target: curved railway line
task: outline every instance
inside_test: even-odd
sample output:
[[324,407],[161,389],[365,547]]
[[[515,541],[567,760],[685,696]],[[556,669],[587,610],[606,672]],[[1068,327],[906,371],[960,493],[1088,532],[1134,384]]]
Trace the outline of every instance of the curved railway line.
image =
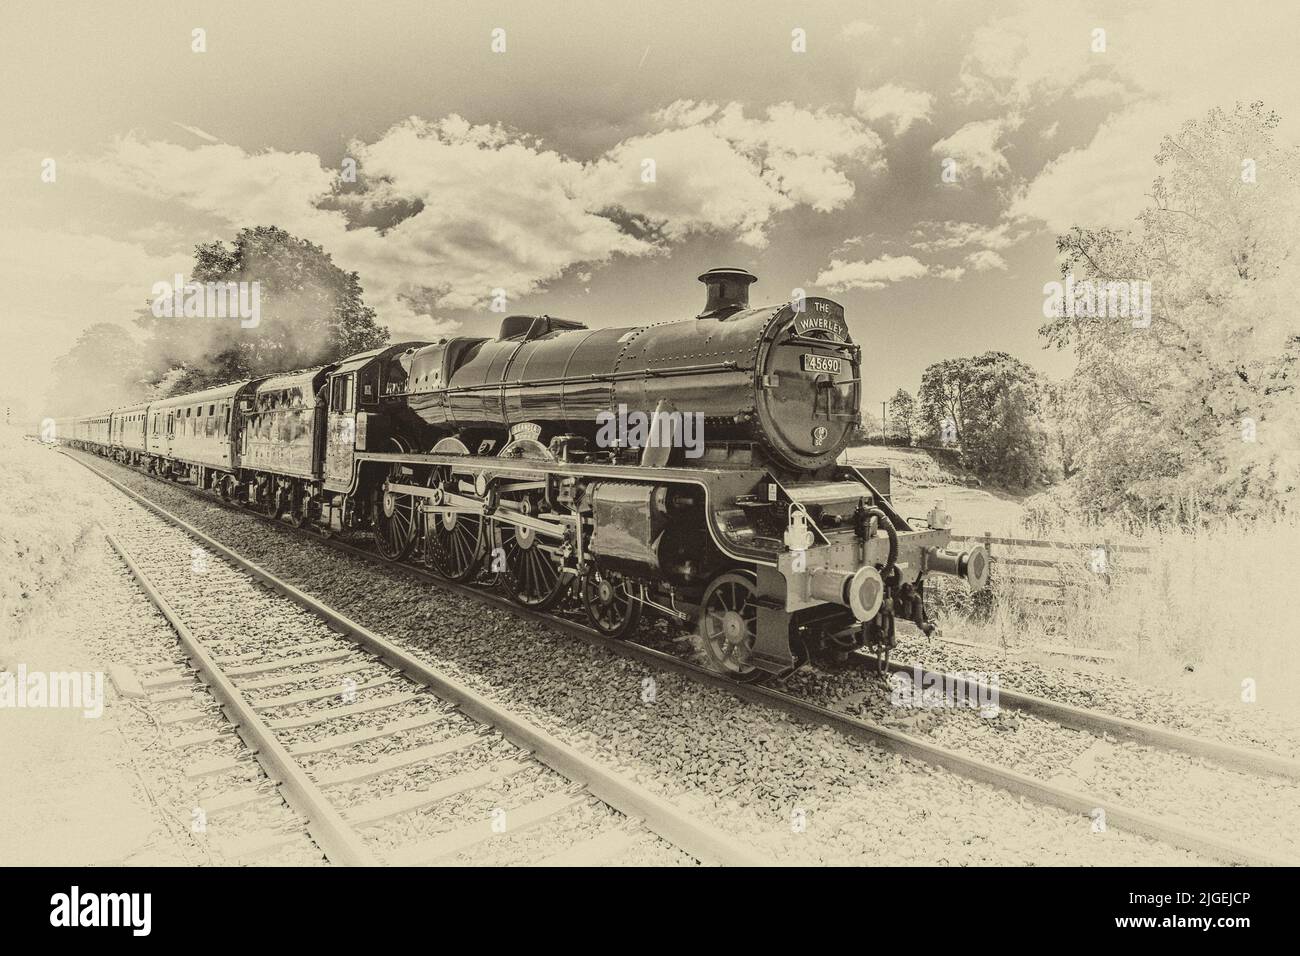
[[[362,547],[314,534],[312,540],[373,563],[571,635],[611,651],[724,690],[749,703],[775,708],[801,721],[830,726],[848,736],[1044,804],[1087,817],[1103,809],[1108,825],[1229,863],[1253,865],[1297,865],[1296,859],[1119,803],[1105,797],[1049,782],[787,693],[772,686],[737,683],[688,659],[632,641],[605,637],[578,620],[531,611],[501,595],[476,587],[455,583],[412,565],[390,563]],[[1192,755],[1240,771],[1300,780],[1300,761],[1065,704],[999,687],[999,706],[1025,711],[1067,727],[1101,735],[1110,735],[1149,746]],[[103,479],[212,550],[276,587],[275,577],[109,475],[82,455],[69,455]],[[281,521],[229,504],[188,486],[180,486],[206,503],[256,517],[290,535],[294,530]],[[281,582],[300,602],[319,603]],[[853,659],[862,667],[874,667],[876,662],[862,654]],[[912,672],[914,665],[894,661],[890,670]],[[425,666],[388,644],[393,651],[418,668]],[[923,669],[923,673],[942,680],[945,675]]]
[[[232,654],[188,624],[185,611],[113,533],[106,536],[144,591],[172,626],[193,665],[245,742],[330,861],[342,865],[425,864],[448,858],[502,832],[513,836],[583,803],[599,802],[639,824],[609,828],[555,856],[518,862],[553,863],[561,858],[584,862],[614,856],[653,836],[637,831],[640,825],[704,864],[765,865],[768,860],[444,674],[140,498],[136,499],[293,605],[305,609],[337,635],[321,641],[319,626],[305,629],[296,653],[273,656],[252,651]],[[406,814],[435,809],[442,800],[484,787],[529,770],[563,777],[562,786],[531,802],[506,810],[507,829],[494,831],[488,819],[453,828],[394,850],[378,848],[365,829]],[[417,789],[337,800],[339,790],[451,754],[468,752],[497,734],[519,750],[508,760],[493,752],[473,766]],[[379,740],[385,755],[376,761],[317,764],[313,759]],[[237,790],[215,796],[206,806],[215,809],[268,795]],[[337,720],[354,729],[295,740],[293,731],[326,727]],[[203,745],[223,735],[218,730],[174,738],[173,746]],[[405,735],[432,726],[441,736],[412,745]],[[356,702],[338,706],[345,674],[359,675],[349,683]],[[155,676],[145,683],[157,687],[186,679],[180,674]],[[289,694],[272,688],[306,684],[318,685]]]

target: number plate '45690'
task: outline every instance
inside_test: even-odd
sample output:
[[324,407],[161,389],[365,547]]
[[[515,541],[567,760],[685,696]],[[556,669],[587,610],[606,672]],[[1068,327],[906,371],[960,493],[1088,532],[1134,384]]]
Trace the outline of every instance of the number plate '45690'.
[[842,368],[842,360],[838,358],[806,353],[802,355],[802,366],[805,371],[825,372],[839,374]]

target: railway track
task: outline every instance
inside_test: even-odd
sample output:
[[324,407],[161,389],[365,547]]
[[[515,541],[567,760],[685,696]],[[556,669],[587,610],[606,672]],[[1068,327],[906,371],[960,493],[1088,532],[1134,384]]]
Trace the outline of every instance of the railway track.
[[[176,633],[194,667],[244,741],[330,862],[347,865],[420,865],[452,859],[499,835],[512,838],[572,813],[607,817],[609,824],[558,853],[510,861],[526,863],[598,862],[637,850],[637,844],[661,839],[703,863],[763,866],[768,860],[440,672],[176,520],[171,522],[275,593],[264,597],[311,612],[307,615],[284,614],[282,636],[274,648],[258,648],[230,636],[228,628],[204,623],[193,594],[169,597],[167,582],[192,573],[190,551],[168,550],[175,574],[140,559],[111,532],[107,539]],[[525,781],[517,789],[531,797],[466,823],[438,819],[440,807],[449,801],[473,805],[472,796],[508,781]],[[236,789],[211,796],[202,809],[212,812],[268,796],[265,790]],[[224,735],[220,729],[173,737],[172,746],[203,746]],[[394,821],[418,814],[428,836],[409,840]],[[188,674],[153,674],[145,683],[155,688],[186,682]],[[259,836],[259,850],[295,835],[295,826]],[[454,773],[430,775],[440,758],[455,758]],[[217,772],[239,761],[223,756],[201,771]],[[348,757],[360,748],[375,760]],[[399,787],[379,785],[397,773]]]
[[[987,698],[996,693],[998,706],[1036,715],[1074,729],[1132,741],[1139,744],[1202,758],[1239,771],[1300,781],[1300,761],[1256,749],[1239,746],[1052,700],[1002,687],[994,688],[963,675],[932,670],[916,663],[890,661],[887,668],[892,672],[919,676],[927,683],[960,688],[971,699]],[[855,655],[860,666],[875,667],[875,660]]]
[[[1043,780],[799,697],[770,686],[740,685],[688,659],[631,641],[607,638],[574,619],[529,611],[500,594],[449,581],[415,566],[389,563],[369,551],[335,539],[313,536],[312,540],[443,589],[507,610],[519,617],[545,625],[616,653],[726,691],[749,703],[772,707],[806,723],[829,725],[848,736],[1047,805],[1090,818],[1103,811],[1108,825],[1233,864],[1295,866],[1298,860],[1123,804],[1105,797]],[[1300,779],[1300,767],[1286,758],[1211,740],[999,688],[999,705],[1023,710],[1073,728],[1115,736],[1211,759],[1238,770]],[[252,565],[210,537],[123,484],[79,456],[71,456],[117,488],[236,564]],[[276,519],[229,505],[190,487],[181,486],[205,502],[257,518],[289,535],[295,530]],[[913,666],[899,662],[891,666],[895,670],[911,670]],[[862,656],[860,666],[874,666],[874,662]]]

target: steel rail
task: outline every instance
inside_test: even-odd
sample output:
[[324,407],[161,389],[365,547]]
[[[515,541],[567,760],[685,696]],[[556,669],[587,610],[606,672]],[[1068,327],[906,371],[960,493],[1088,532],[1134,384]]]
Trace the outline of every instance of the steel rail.
[[[1300,761],[1264,751],[1202,737],[1069,704],[1002,687],[971,680],[958,673],[931,670],[912,663],[892,661],[887,665],[892,672],[918,674],[927,682],[936,681],[936,686],[961,688],[967,696],[978,695],[1014,709],[1050,719],[1065,726],[1096,733],[1107,733],[1136,742],[1212,760],[1234,769],[1260,774],[1280,776],[1300,781]],[[875,659],[858,654],[863,667],[875,666]]]
[[[771,707],[810,725],[831,725],[851,736],[890,751],[938,766],[954,773],[1072,813],[1090,816],[1097,810],[1104,811],[1107,824],[1232,864],[1283,866],[1300,866],[1300,859],[1242,845],[1217,834],[1201,832],[1173,820],[1128,807],[1109,798],[1053,784],[832,709],[766,686],[738,683],[721,674],[668,653],[625,640],[609,638],[578,622],[526,609],[502,596],[447,580],[416,567],[385,561],[370,552],[333,539],[314,537],[319,542],[384,567],[402,571],[438,587],[508,611],[520,617],[576,637],[616,653],[687,677],[731,694],[748,703]],[[251,514],[288,533],[292,530],[277,520],[215,500],[183,485],[198,498],[244,514]],[[83,460],[83,465],[160,514],[170,514]]]
[[381,861],[329,802],[323,793],[277,739],[273,731],[257,713],[173,609],[156,585],[139,566],[134,557],[110,531],[105,536],[145,593],[172,627],[186,652],[234,725],[239,735],[271,778],[277,782],[286,800],[307,822],[308,832],[331,862],[352,866],[375,866]]
[[[641,820],[647,828],[701,862],[729,866],[770,866],[775,861],[740,843],[716,827],[689,814],[594,760],[518,715],[414,657],[391,642],[307,594],[223,544],[88,463],[82,462],[87,468],[143,506],[282,595],[316,615],[334,629],[458,707],[478,722],[495,727],[505,738],[573,782],[581,784],[595,796],[629,818]],[[220,678],[209,658],[206,665]]]

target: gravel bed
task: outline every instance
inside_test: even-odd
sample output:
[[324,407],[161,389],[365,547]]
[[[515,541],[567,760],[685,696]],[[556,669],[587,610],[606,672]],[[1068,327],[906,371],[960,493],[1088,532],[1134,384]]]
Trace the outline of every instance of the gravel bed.
[[[329,697],[262,708],[260,715],[268,721],[328,717],[331,711],[380,701],[416,690],[417,697],[371,711],[340,715],[309,726],[278,728],[277,737],[285,745],[318,741],[351,731],[381,728],[401,719],[443,712],[446,704],[402,676],[375,688],[355,686],[346,698],[343,680],[357,675],[388,676],[389,670],[319,620],[214,555],[195,559],[188,537],[125,499],[115,498],[108,507],[115,530],[194,635],[216,656],[230,656],[253,665],[309,654],[349,653],[346,658],[244,676],[251,683],[269,672],[277,678],[301,673],[304,680],[278,684],[254,695],[273,699],[310,685],[323,689],[335,681],[339,692]],[[569,783],[497,735],[435,760],[393,769],[372,778],[329,788],[331,802],[342,810],[401,793],[421,791],[451,776],[514,759],[526,763],[525,768],[491,784],[442,799],[434,805],[380,821],[364,828],[379,853],[486,819],[498,807],[522,806]],[[421,731],[436,730],[434,734],[405,733],[369,741],[365,752],[373,759],[402,752],[426,740],[446,739],[476,725],[455,713]],[[573,834],[545,822],[518,840],[496,840],[492,860],[506,860],[511,848],[540,859],[573,842]],[[226,738],[186,749],[195,761],[237,755],[243,748],[237,738]],[[354,660],[367,663],[365,670],[310,680],[311,668],[346,666]],[[335,766],[365,760],[350,747],[332,751]],[[235,826],[260,812],[253,805],[222,815]],[[316,769],[328,765],[318,761],[303,762]]]
[[[542,765],[534,762],[523,769],[486,786],[464,791],[439,801],[436,813],[411,813],[385,819],[365,827],[364,831],[379,847],[381,854],[386,850],[398,849],[458,829],[490,820],[494,811],[506,810],[508,819],[509,811],[571,786],[569,781]],[[552,847],[546,851],[551,852],[561,847]]]
[[299,759],[303,766],[313,772],[324,771],[363,762],[373,762],[389,755],[451,738],[476,730],[479,726],[476,722],[457,714],[451,714],[445,723],[440,722],[392,735],[313,754],[302,755]]
[[[493,837],[476,846],[438,861],[438,865],[507,865],[518,859],[542,860],[556,852],[556,847],[566,848],[592,838],[605,831],[616,829],[626,819],[598,801],[587,801],[569,808],[522,832],[507,832]],[[662,855],[656,865],[696,865],[687,855],[675,850]]]
[[[168,745],[176,737],[204,730],[227,729],[231,727],[204,686],[193,679],[193,698],[206,715],[185,723],[163,724],[165,718],[191,706],[183,702],[162,702],[121,696],[105,675],[105,719],[113,722],[127,744],[131,765],[128,769],[153,810],[155,829],[143,848],[118,862],[127,865],[226,865],[243,861],[227,858],[220,849],[226,841],[266,829],[297,826],[301,819],[278,797],[210,816],[204,827],[196,813],[210,797],[234,789],[271,784],[251,755],[245,758],[239,772],[197,779],[185,777],[185,769],[206,756],[243,753],[244,748],[235,734],[210,744],[174,749]],[[144,679],[160,674],[185,671],[188,663],[170,626],[135,583],[131,575],[101,535],[88,539],[69,583],[58,595],[59,622],[78,629],[77,640],[107,673],[108,664],[125,665]],[[267,865],[318,865],[325,861],[310,838],[305,835],[255,861]]]
[[1003,686],[1037,696],[1238,745],[1252,747],[1300,760],[1300,723],[1260,705],[1243,703],[1231,705],[1199,695],[1150,686],[1107,671],[1106,666],[1060,657],[1040,661],[1004,654],[996,649],[970,647],[908,633],[901,637],[895,656],[899,659],[922,664],[936,670],[973,670],[999,673]]
[[[498,736],[494,739],[488,737],[468,748],[408,767],[391,770],[364,782],[341,784],[330,788],[330,797],[341,805],[351,805],[408,791],[420,791],[439,781],[510,760],[527,761],[527,756],[512,744]],[[393,751],[399,753],[408,748],[404,745],[393,745]]]
[[[1123,832],[1093,833],[1090,819],[1021,801],[1006,793],[848,739],[828,727],[809,727],[766,708],[741,703],[728,693],[615,656],[512,615],[340,554],[288,529],[278,529],[125,469],[99,464],[123,481],[292,583],[577,746],[622,769],[647,786],[782,861],[796,863],[943,862],[955,865],[1038,864],[1184,865],[1205,862],[1194,855]],[[654,681],[654,698],[643,697],[646,678]]]
[[928,739],[943,747],[994,762],[1008,768],[1160,816],[1175,818],[1244,844],[1300,858],[1300,844],[1295,825],[1300,814],[1300,789],[1293,781],[1237,771],[1194,756],[1095,735],[1008,708],[984,714],[968,706],[934,706],[934,697],[924,701],[904,674],[886,678],[862,667],[852,665],[833,671],[801,671],[786,682],[784,690],[869,721]]

